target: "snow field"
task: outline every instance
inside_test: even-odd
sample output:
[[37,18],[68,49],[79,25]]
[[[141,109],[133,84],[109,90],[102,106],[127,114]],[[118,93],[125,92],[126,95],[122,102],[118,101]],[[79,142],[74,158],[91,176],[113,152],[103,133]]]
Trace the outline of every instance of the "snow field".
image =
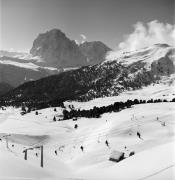
[[[5,120],[1,120],[0,127],[0,137],[8,134],[12,135],[8,137],[10,150],[6,148],[6,143],[4,137],[0,143],[0,150],[2,155],[0,161],[4,164],[11,159],[11,156],[15,157],[11,161],[18,162],[25,168],[29,165],[33,167],[27,172],[21,175],[18,169],[24,169],[20,166],[14,167],[11,177],[24,177],[29,178],[28,174],[31,170],[32,177],[43,179],[49,177],[48,179],[72,178],[95,179],[139,179],[156,172],[167,166],[171,166],[174,161],[173,147],[174,139],[174,135],[175,103],[167,103],[145,104],[136,105],[131,108],[115,113],[106,113],[100,118],[82,118],[75,121],[70,120],[53,122],[53,116],[57,116],[62,112],[62,108],[57,108],[57,112],[54,112],[54,108],[49,108],[38,111],[40,115],[35,115],[35,111],[22,116],[19,109],[9,108],[5,111],[0,112],[0,119],[6,117]],[[21,152],[26,148],[38,146],[44,144],[44,169],[40,168],[40,150],[36,149],[28,151],[28,160],[24,161],[24,153]],[[110,162],[109,159],[110,154],[114,149],[125,153],[126,159],[118,163]],[[4,169],[2,176],[4,177],[9,175],[8,171]],[[135,156],[127,157],[131,151],[135,152]],[[140,132],[142,139],[138,138],[137,132]],[[106,146],[105,142],[107,139],[109,143],[109,147]],[[81,151],[80,146],[84,146],[84,152]],[[78,124],[78,128],[74,129],[74,124]],[[172,173],[167,173],[167,176],[172,176]],[[140,167],[140,164],[145,164],[144,167]],[[43,170],[47,175],[42,175]],[[172,171],[172,167],[166,171]],[[158,155],[154,155],[159,151]],[[3,165],[1,163],[0,170]],[[56,149],[57,154],[54,153]]]

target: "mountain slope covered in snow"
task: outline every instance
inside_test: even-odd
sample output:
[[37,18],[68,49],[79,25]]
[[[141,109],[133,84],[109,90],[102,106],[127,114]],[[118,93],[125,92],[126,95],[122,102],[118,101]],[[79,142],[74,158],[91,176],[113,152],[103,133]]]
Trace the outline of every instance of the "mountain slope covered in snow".
[[[127,57],[122,55],[115,59],[108,60],[99,64],[92,66],[88,66],[62,73],[38,80],[38,81],[26,83],[20,86],[12,91],[2,98],[2,100],[13,102],[27,102],[30,98],[30,101],[34,102],[38,101],[42,102],[46,104],[50,101],[58,101],[58,102],[66,100],[80,100],[85,101],[90,100],[96,98],[108,96],[115,96],[127,91],[137,90],[150,85],[162,83],[168,83],[170,86],[174,81],[173,76],[175,71],[174,58],[174,48],[167,45],[161,45],[159,44],[149,48],[145,48],[133,53],[134,52],[127,53]],[[165,82],[164,79],[168,79]]]
[[16,87],[28,81],[35,80],[54,74],[58,74],[59,72],[59,70],[55,68],[49,67],[43,67],[39,66],[34,63],[35,60],[27,60],[3,56],[3,57],[0,58],[0,82],[8,83],[10,85],[14,87]]
[[[0,110],[0,135],[1,139],[0,144],[0,168],[4,171],[0,173],[1,177],[7,177],[12,179],[18,177],[22,179],[28,178],[39,179],[59,180],[66,179],[81,179],[88,180],[93,179],[112,180],[117,178],[127,180],[134,179],[151,179],[156,180],[162,177],[169,180],[173,180],[174,176],[174,166],[175,162],[174,153],[174,110],[174,103],[166,103],[147,104],[135,105],[128,109],[123,110],[119,112],[106,113],[102,117],[89,119],[87,118],[80,118],[76,121],[70,120],[66,121],[53,121],[54,115],[57,120],[62,113],[62,108],[50,108],[39,110],[37,116],[34,111],[25,115],[20,115],[20,109],[7,108],[5,111]],[[109,161],[112,151],[124,152],[126,158],[118,163]],[[44,167],[40,170],[40,149],[34,148],[41,145],[44,145]],[[27,161],[24,160],[24,156],[23,149],[34,147],[28,151]],[[8,135],[8,148],[6,148],[6,142],[5,135]],[[108,101],[108,97],[101,101],[101,105]],[[132,151],[136,153],[132,156],[128,156]],[[137,132],[141,134],[141,138],[137,137]],[[104,143],[108,139],[109,147]],[[6,166],[12,167],[15,163],[19,164],[12,168]],[[79,128],[74,128],[76,123]],[[83,145],[84,151],[80,150]]]

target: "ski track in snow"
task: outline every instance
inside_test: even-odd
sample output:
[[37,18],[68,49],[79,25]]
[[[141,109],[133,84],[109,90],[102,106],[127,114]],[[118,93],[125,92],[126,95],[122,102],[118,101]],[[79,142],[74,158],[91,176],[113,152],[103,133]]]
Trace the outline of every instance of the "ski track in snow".
[[175,166],[175,164],[173,164],[169,166],[160,170],[159,171],[147,176],[143,178],[137,180],[144,180],[150,178],[163,172]]
[[[11,179],[25,179],[62,180],[105,180],[124,179],[128,180],[132,179],[139,180],[147,179],[153,180],[157,180],[161,177],[165,177],[173,180],[172,172],[174,169],[175,158],[172,147],[175,141],[174,135],[175,117],[175,103],[157,103],[155,104],[144,104],[136,105],[131,108],[123,110],[120,112],[103,114],[100,119],[92,118],[93,119],[83,118],[79,119],[75,122],[71,120],[53,122],[53,116],[57,116],[62,112],[62,108],[57,108],[57,112],[54,112],[53,108],[49,108],[38,111],[40,115],[36,116],[34,111],[21,117],[19,109],[8,108],[4,111],[0,110],[0,137],[10,133],[9,139],[9,149],[6,149],[6,142],[4,138],[0,142],[0,168],[3,172],[0,172],[0,180]],[[134,99],[138,96],[150,99],[151,96],[141,95],[149,91],[153,98],[158,96],[164,98],[170,98],[170,96],[162,96],[165,94],[170,94],[171,86],[156,85],[162,88],[156,89],[150,86],[137,92],[130,92],[126,98],[130,99]],[[73,104],[75,108],[89,109],[95,106],[100,106],[112,104],[116,101],[121,100],[127,93],[120,97],[100,98],[86,103],[74,102],[66,102],[65,105]],[[128,153],[132,151],[137,153],[133,156],[128,158],[116,164],[112,162],[108,161],[111,151],[116,150]],[[40,168],[40,149],[35,149],[28,151],[28,160],[25,162],[22,151],[26,148],[39,146],[44,144],[44,169]],[[145,161],[147,164],[137,172],[137,167]],[[136,132],[140,131],[143,140],[137,137]],[[148,162],[150,156],[150,162],[154,168],[150,169]],[[110,148],[105,145],[106,138],[109,142]],[[84,152],[81,152],[80,147],[82,144],[84,147]],[[160,163],[154,163],[161,159],[164,164]],[[74,129],[74,124],[78,124],[78,129]],[[162,122],[165,122],[166,126],[162,126]],[[53,152],[57,149],[57,155]],[[34,156],[38,152],[38,157]],[[159,116],[159,120],[155,119]],[[128,132],[132,132],[130,136]],[[123,148],[127,145],[127,149]]]

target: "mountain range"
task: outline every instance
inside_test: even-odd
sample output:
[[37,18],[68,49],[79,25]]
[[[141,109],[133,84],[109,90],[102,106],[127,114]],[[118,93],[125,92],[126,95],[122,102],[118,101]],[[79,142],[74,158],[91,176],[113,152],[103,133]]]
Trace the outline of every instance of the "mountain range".
[[36,80],[53,74],[56,74],[60,71],[56,68],[44,67],[39,66],[32,62],[34,60],[25,60],[17,58],[2,56],[4,57],[0,57],[0,81],[1,85],[0,89],[0,95],[5,93],[10,90],[24,83],[24,82]]
[[96,64],[105,60],[106,53],[111,50],[106,45],[99,41],[89,42],[84,42],[83,44],[77,45],[74,40],[70,40],[61,30],[55,29],[46,32],[38,35],[38,37],[34,40],[33,45],[29,53],[12,52],[4,51],[0,51],[0,80],[1,86],[0,95],[4,94],[8,91],[12,89],[17,87],[25,82],[37,80],[48,76],[72,69],[78,68],[83,66],[92,65]]
[[[12,103],[22,103],[22,102],[35,104],[37,106],[38,103],[43,103],[48,105],[52,102],[62,102],[66,100],[78,100],[85,101],[93,99],[99,97],[109,96],[113,96],[118,95],[123,92],[132,90],[141,89],[142,87],[157,83],[161,83],[162,78],[166,77],[169,78],[175,73],[174,56],[175,58],[175,48],[171,46],[164,44],[155,44],[155,45],[130,52],[122,52],[111,57],[110,56],[104,61],[98,64],[81,67],[77,69],[64,72],[57,75],[53,75],[45,78],[40,79],[36,81],[27,82],[23,84],[15,89],[11,91],[1,98],[1,101],[11,102]],[[171,85],[175,80],[171,78],[172,82],[166,81]]]

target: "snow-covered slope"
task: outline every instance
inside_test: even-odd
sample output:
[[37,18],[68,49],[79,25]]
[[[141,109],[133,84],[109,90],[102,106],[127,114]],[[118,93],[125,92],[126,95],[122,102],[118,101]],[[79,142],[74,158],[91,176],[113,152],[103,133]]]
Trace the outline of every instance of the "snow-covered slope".
[[[0,151],[2,156],[0,156],[0,169],[7,168],[2,163],[9,162],[13,155],[12,162],[20,163],[24,157],[23,150],[28,147],[32,147],[44,145],[44,168],[40,172],[38,169],[40,165],[40,149],[35,149],[28,151],[28,160],[22,162],[23,168],[21,166],[9,169],[9,171],[0,172],[0,176],[15,176],[29,178],[28,174],[32,173],[33,179],[43,179],[48,177],[49,180],[55,179],[59,180],[64,179],[82,179],[86,180],[93,179],[107,179],[111,180],[116,178],[123,179],[142,179],[148,176],[153,175],[160,176],[170,180],[174,178],[173,170],[175,161],[174,154],[174,135],[175,103],[158,103],[156,104],[144,104],[135,106],[117,113],[110,113],[104,114],[100,119],[92,118],[94,119],[81,118],[76,121],[53,121],[54,116],[58,117],[62,113],[62,108],[57,108],[57,113],[51,108],[40,110],[37,116],[34,111],[21,117],[19,109],[8,108],[6,111],[0,111],[0,136],[8,135],[9,145],[9,149],[6,149],[6,142],[4,137],[0,143]],[[113,150],[124,152],[126,159],[118,163],[111,162],[108,160]],[[136,152],[134,156],[128,157],[128,154],[132,151]],[[26,170],[20,175],[19,168]],[[106,146],[105,141],[108,140],[110,148]],[[141,135],[141,140],[137,135],[138,130]],[[80,148],[81,146],[85,147],[83,153]],[[77,129],[74,128],[75,124],[79,125]],[[32,168],[25,169],[29,164]],[[54,177],[49,177],[51,173]],[[17,174],[13,174],[14,170]]]
[[39,71],[41,69],[47,69],[51,71],[60,71],[56,68],[50,67],[42,67],[35,64],[31,62],[26,62],[28,61],[24,62],[17,62],[10,60],[0,60],[0,64],[10,65],[18,67],[32,70],[37,71]]
[[[38,115],[33,112],[23,115],[20,114],[20,109],[15,109],[9,106],[5,111],[0,109],[0,171],[0,179],[8,178],[13,179],[19,178],[24,179],[71,180],[75,179],[92,180],[114,180],[118,179],[125,180],[140,180],[144,179],[157,180],[173,180],[175,177],[174,169],[175,161],[174,148],[175,138],[175,102],[163,102],[161,103],[151,103],[135,105],[133,107],[117,112],[103,114],[100,118],[80,118],[76,121],[70,120],[64,121],[53,121],[54,115],[57,120],[61,117],[63,109],[57,107],[57,112],[52,108],[43,109],[38,111]],[[63,104],[68,108],[72,104],[75,108],[86,109],[94,108],[92,106],[105,106],[113,103],[117,101],[125,101],[129,99],[163,99],[172,100],[175,96],[174,54],[170,47],[166,45],[155,45],[155,46],[134,52],[126,53],[127,57],[117,58],[121,62],[113,61],[108,61],[94,66],[90,66],[66,72],[60,75],[47,78],[19,88],[12,96],[18,99],[18,95],[25,91],[26,93],[22,94],[22,100],[30,95],[35,99],[44,94],[49,97],[54,93],[57,98],[67,93],[73,95],[79,95],[92,98],[100,97],[88,102],[82,102],[68,101]],[[113,151],[117,151],[124,152],[125,159],[118,163],[109,161],[109,157]],[[40,149],[34,148],[41,145],[44,145],[44,167],[40,170]],[[28,157],[25,162],[23,151],[27,148],[33,148],[28,151]],[[34,68],[37,73],[37,65],[27,64],[29,68]],[[128,156],[132,151],[136,153],[132,156]],[[6,139],[8,139],[8,148],[6,148]],[[34,96],[36,92],[39,92],[38,97]],[[105,144],[107,139],[109,147]],[[79,128],[74,128],[76,124]],[[11,168],[16,164],[15,168]],[[23,173],[19,172],[23,169]]]
[[[25,82],[33,80],[36,80],[50,75],[57,74],[61,71],[56,68],[50,67],[43,67],[36,64],[36,60],[34,59],[23,59],[15,58],[15,54],[13,57],[5,57],[7,56],[0,57],[0,82],[8,84],[13,87],[13,88],[18,86]],[[7,91],[4,91],[5,94],[8,90],[8,88]],[[21,56],[23,55],[19,55],[17,56]]]
[[118,96],[105,97],[97,98],[94,99],[86,102],[72,101],[68,101],[64,102],[64,104],[67,108],[69,105],[73,105],[76,109],[91,109],[95,106],[98,107],[107,106],[113,104],[118,101],[126,102],[128,99],[134,100],[135,99],[146,100],[155,99],[159,99],[163,100],[165,99],[171,101],[174,97],[175,99],[175,74],[172,74],[172,75],[168,77],[164,76],[161,80],[154,84],[148,85],[150,86],[142,87],[141,89],[135,90],[127,90],[123,92]]
[[166,44],[156,44],[150,47],[147,47],[134,51],[129,52],[113,51],[109,53],[108,54],[106,58],[107,60],[105,61],[111,61],[116,60],[121,63],[127,65],[129,65],[133,63],[138,62],[138,61],[147,63],[148,66],[150,66],[153,62],[158,60],[162,58],[167,56],[174,61],[175,61],[175,51],[174,47],[170,46]]
[[41,80],[35,81],[35,82],[20,86],[11,93],[7,94],[1,99],[5,101],[16,102],[27,102],[29,97],[37,107],[36,98],[40,101],[46,101],[43,103],[47,104],[51,101],[57,101],[68,100],[72,99],[77,100],[86,101],[101,97],[112,96],[116,96],[129,91],[133,91],[141,89],[147,87],[151,85],[159,84],[163,84],[167,83],[169,86],[174,80],[175,69],[174,58],[174,48],[164,44],[160,44],[147,48],[141,49],[137,51],[131,52],[126,53],[126,55],[119,56],[113,60],[109,60],[99,64],[92,66],[87,66],[65,72],[51,77],[47,77]]
[[[163,180],[165,179],[170,180],[174,180],[175,176],[175,157],[174,153],[175,147],[174,142],[171,142],[160,146],[149,149],[148,149],[129,158],[125,160],[124,160],[117,165],[113,165],[109,163],[107,164],[99,165],[85,169],[81,172],[80,172],[82,179],[99,179],[103,180],[110,179],[115,180],[113,179],[130,180],[141,180],[145,179],[152,180]],[[109,168],[105,168],[108,164]]]
[[38,66],[30,62],[23,63],[22,61],[22,63],[8,60],[2,60],[4,61],[0,60],[1,65],[2,64],[11,65],[23,68],[30,69],[36,71],[38,71]]
[[13,152],[9,150],[8,151],[2,143],[0,145],[0,170],[0,180],[27,180],[25,179],[30,180],[28,179],[36,180],[40,178],[45,179],[50,178],[51,180],[52,176],[51,173],[47,172],[47,170],[44,170],[40,168],[36,165],[32,165],[32,164],[21,159],[17,157],[17,155]]
[[25,52],[20,52],[10,51],[4,50],[0,50],[0,57],[3,58],[1,57],[15,58],[17,59],[31,61],[29,60],[42,61],[42,59],[40,57],[36,56],[32,56],[32,54]]

